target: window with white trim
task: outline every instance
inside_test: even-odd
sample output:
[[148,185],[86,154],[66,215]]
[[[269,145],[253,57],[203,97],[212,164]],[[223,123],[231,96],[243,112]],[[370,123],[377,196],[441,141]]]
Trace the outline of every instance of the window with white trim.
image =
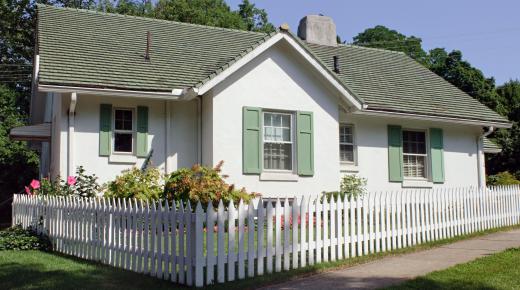
[[402,134],[403,138],[403,173],[405,178],[417,178],[422,179],[427,178],[427,160],[428,160],[426,144],[426,132],[420,131],[403,130]]
[[120,109],[118,108],[114,110],[115,119],[114,117],[114,129],[113,148],[115,153],[133,153],[135,129],[134,120],[134,110],[130,109]]
[[292,171],[293,167],[293,147],[294,143],[293,138],[293,115],[289,113],[271,112],[263,112],[263,161],[265,170],[271,170]]
[[354,130],[354,126],[350,124],[341,124],[339,128],[340,150],[340,161],[347,163],[355,163],[355,155]]

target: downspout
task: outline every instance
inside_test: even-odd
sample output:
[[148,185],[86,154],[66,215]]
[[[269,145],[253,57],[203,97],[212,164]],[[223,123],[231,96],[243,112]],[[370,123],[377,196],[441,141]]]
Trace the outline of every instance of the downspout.
[[74,173],[75,168],[74,159],[74,146],[75,116],[75,112],[77,100],[77,93],[72,91],[71,95],[69,108],[68,115],[68,153],[67,151],[68,157],[68,176],[73,176],[75,172]]
[[495,127],[491,126],[477,138],[477,152],[478,174],[478,183],[479,187],[485,187],[486,185],[485,167],[485,163],[483,143],[484,138],[488,136],[494,131],[494,128]]
[[197,105],[197,156],[198,164],[202,164],[202,96],[198,96],[196,99]]

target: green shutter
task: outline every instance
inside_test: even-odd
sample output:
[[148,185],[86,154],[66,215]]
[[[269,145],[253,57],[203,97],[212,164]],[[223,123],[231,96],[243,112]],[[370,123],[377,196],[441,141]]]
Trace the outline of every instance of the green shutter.
[[403,181],[402,150],[402,130],[400,126],[388,125],[388,150],[389,182],[399,182]]
[[303,112],[299,111],[297,114],[297,138],[296,142],[297,148],[297,159],[298,175],[305,176],[314,176],[314,167],[313,144],[313,116],[312,112]]
[[434,128],[430,128],[430,140],[431,162],[431,171],[432,181],[435,183],[444,183],[444,172],[443,149],[443,133],[442,129]]
[[112,105],[108,104],[100,104],[100,118],[99,141],[99,156],[110,156],[111,140],[112,116]]
[[137,109],[137,120],[136,153],[137,157],[146,157],[148,154],[148,139],[147,141],[148,133],[148,107],[139,106]]
[[243,110],[243,149],[242,147],[243,155],[243,174],[260,174],[262,166],[261,160],[262,128],[262,111],[260,108],[244,107]]

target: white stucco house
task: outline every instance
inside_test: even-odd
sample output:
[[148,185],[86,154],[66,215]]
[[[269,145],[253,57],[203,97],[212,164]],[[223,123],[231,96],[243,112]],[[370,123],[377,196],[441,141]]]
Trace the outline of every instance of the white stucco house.
[[229,175],[229,182],[270,197],[338,190],[342,174],[356,174],[367,179],[368,190],[393,190],[412,187],[416,188],[478,186],[485,184],[483,139],[495,128],[511,127],[508,121],[402,53],[336,43],[335,25],[329,17],[309,16],[302,19],[296,36],[284,24],[276,33],[266,34],[40,5],[37,10],[37,36],[30,126],[15,129],[10,133],[14,139],[38,140],[41,152],[41,175],[54,177],[71,175],[80,164],[90,173],[94,173],[104,182],[112,179],[124,169],[141,165],[150,154],[152,163],[166,173],[198,163],[212,166],[224,160],[223,173]]

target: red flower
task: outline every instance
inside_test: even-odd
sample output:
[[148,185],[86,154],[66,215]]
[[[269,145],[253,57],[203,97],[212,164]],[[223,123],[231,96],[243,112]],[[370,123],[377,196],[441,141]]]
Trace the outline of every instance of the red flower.
[[67,184],[70,186],[72,186],[76,184],[76,177],[74,176],[68,176],[67,180]]
[[30,186],[34,189],[39,189],[40,187],[40,182],[37,180],[33,179],[30,184]]

